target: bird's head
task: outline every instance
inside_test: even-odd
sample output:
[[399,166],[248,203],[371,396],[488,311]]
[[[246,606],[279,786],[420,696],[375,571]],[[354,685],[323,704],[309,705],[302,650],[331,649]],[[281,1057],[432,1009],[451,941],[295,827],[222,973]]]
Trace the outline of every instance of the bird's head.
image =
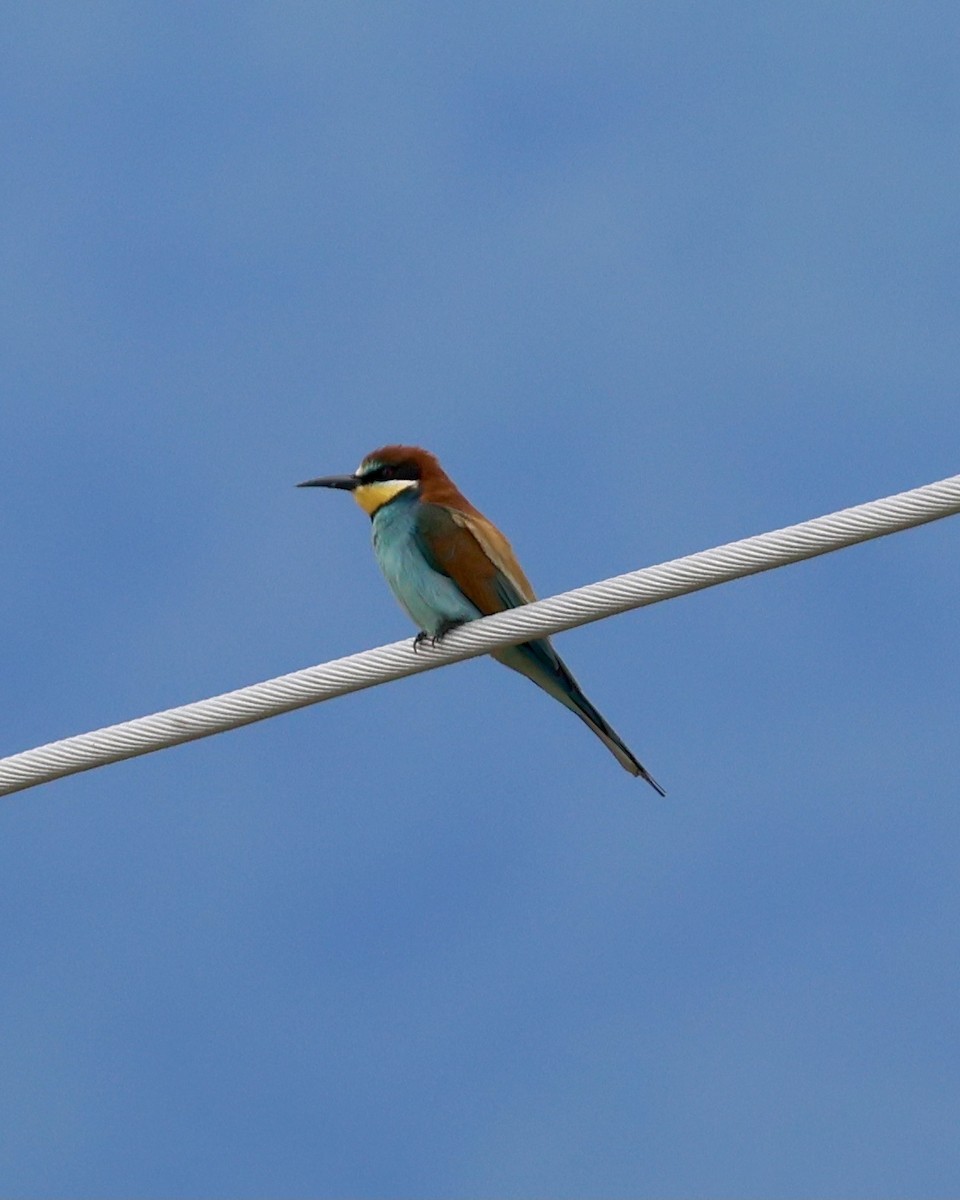
[[393,500],[401,493],[420,488],[424,480],[444,475],[437,460],[433,455],[419,447],[390,445],[368,454],[353,475],[323,477],[306,481],[296,486],[303,487],[325,487],[351,491],[356,501],[371,517],[385,504]]

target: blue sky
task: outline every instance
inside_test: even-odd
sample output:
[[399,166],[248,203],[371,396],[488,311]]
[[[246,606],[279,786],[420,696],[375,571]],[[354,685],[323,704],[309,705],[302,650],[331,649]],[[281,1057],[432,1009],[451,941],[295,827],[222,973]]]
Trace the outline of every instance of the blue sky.
[[[505,530],[542,595],[954,474],[959,468],[960,13],[951,3],[373,5],[102,3],[7,6],[0,39],[0,286],[4,404],[3,754],[235,687],[413,633],[375,570],[366,518],[343,495],[294,491],[297,480],[347,470],[383,441],[418,441],[438,453],[466,494]],[[479,660],[9,798],[0,809],[0,1191],[9,1196],[949,1196],[960,1188],[958,591],[958,523],[950,521],[572,632],[557,641],[587,692],[670,793],[665,802],[627,776],[572,717],[510,672]]]

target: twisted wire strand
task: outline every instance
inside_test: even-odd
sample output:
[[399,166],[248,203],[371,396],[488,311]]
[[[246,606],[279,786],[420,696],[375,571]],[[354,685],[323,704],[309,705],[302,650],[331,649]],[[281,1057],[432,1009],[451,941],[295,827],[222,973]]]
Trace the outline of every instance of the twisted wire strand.
[[0,759],[0,795],[5,795],[62,777],[225,731],[329,699],[601,619],[937,520],[960,512],[960,474],[915,489],[591,584],[473,622],[454,630],[439,646],[425,645],[415,650],[411,639],[378,647],[213,697],[54,742]]

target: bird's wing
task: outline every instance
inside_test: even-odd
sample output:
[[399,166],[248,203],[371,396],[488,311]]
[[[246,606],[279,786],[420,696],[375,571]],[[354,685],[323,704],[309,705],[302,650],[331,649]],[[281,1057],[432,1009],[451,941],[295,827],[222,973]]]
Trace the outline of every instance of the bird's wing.
[[533,590],[516,560],[508,541],[494,526],[478,513],[468,514],[442,505],[426,502],[418,506],[416,536],[419,547],[434,569],[450,577],[466,597],[485,615],[521,605],[535,599]]

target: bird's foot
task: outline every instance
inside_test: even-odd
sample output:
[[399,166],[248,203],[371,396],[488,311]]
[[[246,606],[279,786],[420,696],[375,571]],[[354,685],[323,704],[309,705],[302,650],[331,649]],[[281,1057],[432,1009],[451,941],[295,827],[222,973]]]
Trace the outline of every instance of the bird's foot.
[[466,623],[464,620],[445,620],[438,627],[436,633],[431,635],[424,631],[418,632],[413,641],[413,647],[415,652],[427,642],[433,647],[440,645],[446,636],[453,630]]
[[437,631],[430,641],[433,646],[440,645],[449,633],[466,623],[463,619],[449,619],[442,622]]

